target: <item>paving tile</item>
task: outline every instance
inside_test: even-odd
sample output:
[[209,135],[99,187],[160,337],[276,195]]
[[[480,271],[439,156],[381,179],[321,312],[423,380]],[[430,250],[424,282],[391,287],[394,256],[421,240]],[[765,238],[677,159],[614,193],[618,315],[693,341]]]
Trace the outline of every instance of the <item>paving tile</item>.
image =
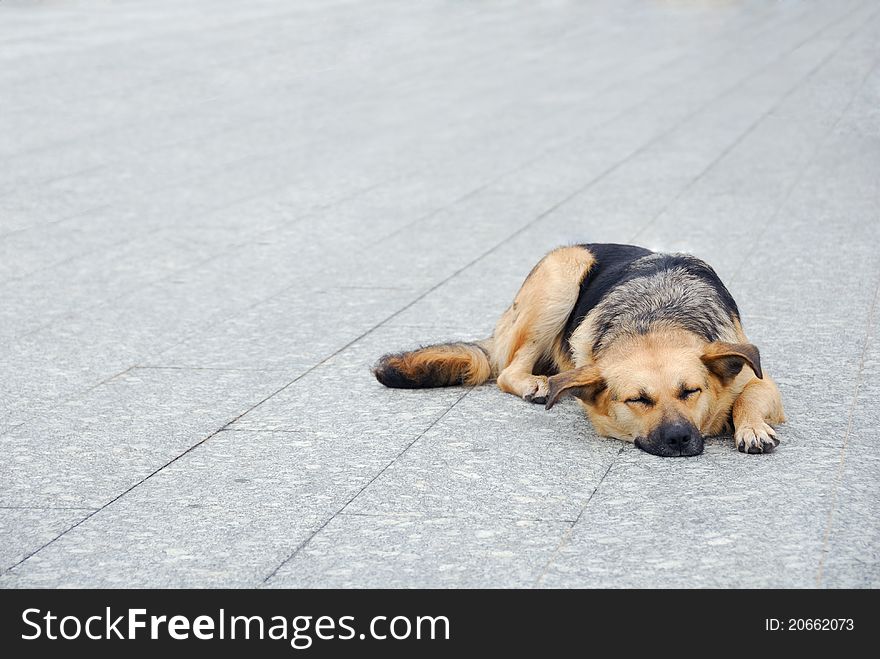
[[372,516],[342,514],[336,517],[268,581],[268,587],[296,588],[522,588],[531,586],[569,527],[568,523],[527,520],[427,517],[418,515]]
[[458,387],[434,389],[387,389],[377,382],[369,370],[383,354],[408,349],[435,342],[458,339],[463,336],[461,330],[439,330],[428,332],[411,328],[395,328],[373,333],[324,361],[321,365],[306,374],[289,387],[238,419],[231,427],[250,430],[305,430],[333,437],[341,435],[348,438],[369,437],[371,441],[385,441],[398,434],[413,440],[462,397],[466,390]]
[[500,391],[491,383],[473,390],[432,427],[349,507],[350,512],[389,515],[400,513],[417,513],[436,516],[461,515],[471,512],[487,516],[573,521],[625,443],[599,438],[579,408],[573,404],[562,405],[550,412]]
[[0,573],[5,571],[81,521],[92,511],[85,509],[8,508],[0,508]]
[[[0,568],[28,559],[0,578],[0,586],[259,586],[273,573],[268,586],[877,586],[878,563],[874,388],[878,226],[879,13],[868,0],[827,3],[600,3],[518,7],[300,2],[128,3],[102,14],[83,2],[42,3],[0,2],[0,339],[0,442],[7,459],[0,471]],[[380,354],[440,341],[486,336],[537,259],[560,243],[637,241],[659,249],[692,251],[713,263],[740,303],[747,330],[782,391],[789,417],[776,455],[741,456],[721,437],[695,460],[662,461],[596,435],[570,400],[549,413],[486,386],[415,391],[384,389],[368,371]]]
[[[875,93],[871,77],[840,122],[828,135],[790,198],[750,252],[737,287],[745,318],[754,318],[752,338],[761,347],[782,389],[789,421],[779,430],[783,443],[777,452],[758,461],[738,461],[729,439],[713,442],[699,458],[670,465],[630,449],[614,464],[574,528],[572,536],[540,582],[546,586],[810,587],[818,585],[822,558],[833,566],[823,585],[866,585],[876,582],[876,530],[870,520],[876,501],[865,489],[876,471],[874,461],[857,449],[842,462],[842,448],[850,436],[857,447],[863,441],[864,425],[854,434],[847,430],[865,343],[865,331],[880,275],[880,263],[869,247],[878,239],[870,201],[877,198],[876,181],[867,173],[875,157],[851,133]],[[820,244],[836,245],[836,259],[818,268],[806,257]],[[841,533],[832,551],[826,538],[830,519]],[[872,407],[861,406],[857,418],[873,419]],[[805,333],[804,318],[822,318]],[[602,531],[613,526],[613,536]]]
[[295,432],[226,431],[215,435],[121,499],[109,505],[8,575],[14,587],[54,584],[62,571],[61,583],[68,586],[98,583],[106,587],[145,586],[257,586],[299,546],[361,490],[401,449],[407,438],[400,436],[382,442],[309,431]]
[[144,505],[136,499],[106,509],[5,575],[0,583],[3,588],[80,587],[130,588],[135,587],[254,587],[260,584],[272,565],[283,560],[293,545],[319,526],[317,518],[295,517],[288,508],[242,508],[199,504],[192,507],[162,501]]
[[0,504],[7,506],[86,507],[96,508],[108,502],[225,425],[294,378],[296,373],[272,372],[159,369],[135,369],[93,389],[86,395],[59,406],[52,413],[0,436],[3,453],[6,457],[2,466]]
[[354,286],[320,290],[298,288],[273,298],[227,320],[214,324],[210,330],[199,332],[192,338],[145,360],[147,365],[303,370],[317,364],[377,325],[418,294],[414,290],[393,288],[377,289]]
[[[377,251],[357,261],[356,273],[369,273],[372,286],[393,286],[399,283],[401,271],[430,273],[434,280],[441,279],[484,252],[479,241],[496,242],[511,231],[510,213],[529,220],[559,197],[558,188],[543,188],[537,197],[533,189],[528,195],[511,195],[508,183],[500,186],[497,192],[456,210],[453,222],[448,214],[436,218],[409,234],[400,236],[385,247],[399,259],[390,259],[387,251]],[[252,258],[259,255],[250,251],[244,258],[233,255],[174,280],[174,287],[155,286],[120,305],[102,311],[97,323],[93,318],[86,325],[89,335],[102,326],[126,331],[125,343],[133,347],[136,355],[166,347],[168,334],[189,334],[199,326],[199,317],[209,308],[214,316],[256,301],[259,296],[250,285],[276,279],[276,273],[254,268]],[[577,153],[588,154],[588,162],[566,167],[566,160],[548,159],[541,166],[558,178],[558,170],[578,172],[579,181],[590,179],[588,166],[597,175],[617,158],[623,158],[668,121],[670,115],[654,112],[643,113],[617,122],[618,131],[613,132],[606,148],[578,148]],[[191,195],[184,186],[168,199],[163,199],[159,208],[196,208],[200,204],[218,204],[218,198],[212,191],[220,192],[220,198],[233,199],[240,194],[238,180],[231,186],[219,180]],[[106,345],[107,340],[83,336],[74,338],[70,329],[82,324],[75,320],[65,325],[60,338],[57,331],[50,331],[32,339],[38,344],[63,342],[67,336],[81,344],[101,346],[101,354],[114,353],[118,348]],[[434,248],[465,228],[481,230],[465,246],[467,251],[461,253],[461,245],[456,245],[451,258]],[[16,391],[25,388],[27,399],[40,407],[51,406],[56,400],[38,400],[38,389],[29,382],[12,382],[8,388]],[[11,365],[11,372],[39,374],[47,372],[44,364],[35,364],[26,358],[21,364],[16,358]],[[660,106],[679,113],[708,96],[704,95]],[[113,362],[112,368],[100,371],[100,375],[106,377],[137,361],[127,356]],[[331,279],[337,281],[351,277],[351,267],[336,266],[328,272]],[[25,416],[14,406],[5,427],[20,423]],[[285,260],[264,259],[281,271]],[[738,68],[739,76],[759,66],[754,64]],[[83,379],[83,385],[101,380],[90,374]],[[72,395],[80,385],[78,381],[64,391]],[[794,39],[802,33],[793,30],[785,39]],[[67,371],[85,371],[79,363]],[[491,199],[503,201],[503,208]],[[95,360],[89,355],[82,355],[86,359]],[[483,221],[474,224],[476,217]]]
[[868,342],[861,368],[858,396],[854,401],[840,451],[839,462],[834,466],[838,479],[833,498],[834,505],[827,519],[827,535],[823,549],[823,559],[816,576],[816,586],[839,588],[876,588],[880,583],[880,525],[877,514],[880,504],[876,486],[880,477],[880,464],[875,451],[877,429],[880,425],[880,411],[876,403],[880,388],[870,374],[876,373],[880,360],[878,322],[875,316],[866,338]]
[[828,499],[831,492],[830,472],[836,453],[826,448],[783,446],[777,453],[757,458],[734,451],[730,440],[710,441],[701,457],[684,460],[662,460],[631,447],[614,464],[574,528],[573,532],[539,582],[542,587],[718,587],[813,587]]

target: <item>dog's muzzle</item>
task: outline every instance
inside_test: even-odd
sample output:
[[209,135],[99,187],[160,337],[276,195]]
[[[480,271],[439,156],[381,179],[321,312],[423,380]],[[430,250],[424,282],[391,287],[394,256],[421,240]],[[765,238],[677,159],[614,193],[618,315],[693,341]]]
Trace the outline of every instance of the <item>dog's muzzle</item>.
[[635,440],[635,445],[641,449],[651,454],[663,457],[685,457],[698,455],[703,452],[704,445],[702,436],[699,431],[694,425],[687,421],[681,419],[662,423],[645,437],[640,437]]

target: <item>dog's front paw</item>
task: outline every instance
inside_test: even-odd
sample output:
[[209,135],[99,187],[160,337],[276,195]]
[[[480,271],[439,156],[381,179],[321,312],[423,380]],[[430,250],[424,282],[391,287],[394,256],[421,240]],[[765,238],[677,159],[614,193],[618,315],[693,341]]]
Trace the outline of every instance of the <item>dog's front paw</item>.
[[523,397],[526,401],[537,404],[545,404],[549,393],[549,387],[548,378],[545,376],[533,376],[533,381],[528,390],[524,393]]
[[779,441],[773,428],[762,420],[755,423],[745,423],[738,426],[735,431],[734,438],[735,445],[740,452],[754,454],[771,452],[779,445]]

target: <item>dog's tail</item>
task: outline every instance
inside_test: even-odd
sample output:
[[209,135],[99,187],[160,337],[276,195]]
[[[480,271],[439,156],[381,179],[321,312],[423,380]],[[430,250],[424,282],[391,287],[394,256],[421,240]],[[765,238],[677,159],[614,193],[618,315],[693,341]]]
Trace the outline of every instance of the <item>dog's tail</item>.
[[474,342],[460,342],[431,345],[412,351],[386,355],[379,359],[372,371],[379,382],[388,387],[397,388],[424,388],[461,385],[476,385],[484,383],[493,376],[489,355],[492,341],[488,340]]

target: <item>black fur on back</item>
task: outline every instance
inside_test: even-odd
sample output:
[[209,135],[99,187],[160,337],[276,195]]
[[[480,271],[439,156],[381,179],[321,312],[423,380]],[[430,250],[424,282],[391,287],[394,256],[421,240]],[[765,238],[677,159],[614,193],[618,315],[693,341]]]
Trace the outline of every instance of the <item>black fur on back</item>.
[[579,299],[567,324],[564,337],[567,347],[572,333],[589,314],[594,328],[592,350],[597,353],[618,336],[626,334],[644,334],[659,324],[673,325],[692,331],[708,341],[715,341],[733,332],[733,320],[740,317],[736,303],[711,266],[696,257],[684,254],[658,254],[639,247],[620,245],[585,244],[597,260],[581,284]]
[[568,320],[564,332],[563,337],[566,347],[573,332],[581,323],[589,312],[600,302],[603,297],[625,277],[630,266],[637,259],[652,254],[650,250],[636,246],[610,243],[612,244],[584,244],[583,247],[590,251],[596,260],[580,284],[579,296],[575,307]]

